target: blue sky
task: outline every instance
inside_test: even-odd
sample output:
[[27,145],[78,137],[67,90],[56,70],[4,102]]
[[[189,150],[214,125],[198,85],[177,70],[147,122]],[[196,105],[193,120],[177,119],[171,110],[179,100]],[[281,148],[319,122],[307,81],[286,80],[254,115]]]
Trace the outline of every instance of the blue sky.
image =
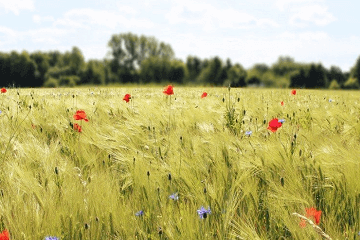
[[352,0],[239,0],[209,1],[186,0],[136,0],[128,1],[92,0],[82,1],[8,0],[0,0],[0,51],[5,52],[26,50],[32,52],[37,50],[46,51],[53,50],[70,51],[73,45],[80,48],[86,60],[106,58],[108,50],[107,44],[112,34],[131,32],[138,35],[152,36],[171,45],[177,57],[185,61],[188,55],[195,55],[202,59],[218,56],[224,60],[229,57],[233,63],[239,63],[248,69],[256,63],[274,64],[280,55],[293,57],[297,62],[320,62],[328,68],[332,65],[340,66],[343,71],[348,71],[355,63],[360,54],[360,33],[359,29],[360,17],[360,1]]

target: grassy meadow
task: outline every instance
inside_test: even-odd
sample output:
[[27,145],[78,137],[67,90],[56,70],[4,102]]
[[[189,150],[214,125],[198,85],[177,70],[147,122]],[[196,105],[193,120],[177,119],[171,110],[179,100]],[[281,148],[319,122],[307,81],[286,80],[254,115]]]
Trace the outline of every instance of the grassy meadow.
[[[164,95],[162,87],[139,87],[122,88],[20,89],[8,89],[7,93],[0,94],[0,232],[7,228],[11,239],[33,240],[53,236],[63,239],[241,239],[323,239],[310,222],[301,227],[301,219],[293,213],[307,216],[306,209],[313,208],[322,212],[318,227],[333,239],[359,239],[360,223],[360,93],[355,91],[297,90],[297,95],[291,95],[289,89],[275,89],[199,88],[174,87],[174,96]],[[269,122],[275,118],[286,120],[276,132],[268,130]],[[74,120],[73,116],[77,110],[85,110],[88,121]],[[132,95],[129,104],[122,99],[127,92]],[[73,129],[75,123],[81,126],[82,133]],[[202,215],[197,212],[202,206],[208,211]],[[201,98],[203,91],[208,93],[207,97]]]

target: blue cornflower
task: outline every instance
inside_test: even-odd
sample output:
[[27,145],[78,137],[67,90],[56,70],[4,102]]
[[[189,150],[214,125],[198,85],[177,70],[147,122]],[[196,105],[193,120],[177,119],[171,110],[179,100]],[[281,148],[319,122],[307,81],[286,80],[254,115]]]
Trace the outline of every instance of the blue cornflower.
[[1,109],[0,111],[0,115],[2,113]]
[[330,99],[329,98],[329,102],[332,102],[334,100]]
[[207,211],[202,205],[201,208],[198,210],[197,211],[198,214],[201,219],[207,218],[207,215],[212,213],[211,212],[210,207],[209,206]]
[[245,135],[250,136],[252,133],[252,131],[247,131],[246,130]]
[[179,199],[178,193],[174,193],[170,195],[169,198],[174,200],[175,201]]
[[144,215],[144,214],[143,210],[141,210],[136,213],[135,214],[136,216],[140,216]]
[[283,123],[285,122],[285,119],[279,119],[278,122]]
[[53,236],[47,236],[47,238],[46,236],[44,240],[60,240],[60,238]]

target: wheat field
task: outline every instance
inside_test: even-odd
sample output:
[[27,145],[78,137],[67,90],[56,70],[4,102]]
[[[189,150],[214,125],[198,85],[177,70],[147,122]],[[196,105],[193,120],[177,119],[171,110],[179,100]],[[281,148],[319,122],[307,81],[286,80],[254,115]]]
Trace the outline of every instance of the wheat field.
[[[296,96],[288,89],[251,89],[196,87],[174,87],[174,95],[169,96],[163,93],[163,87],[134,86],[123,88],[10,89],[0,96],[0,231],[7,229],[11,239],[45,239],[48,235],[61,239],[290,239],[323,239],[315,227],[319,228],[332,239],[358,239],[360,228],[360,147],[360,93],[353,91],[297,90]],[[283,120],[282,126],[273,132],[268,129],[270,121],[275,118]],[[322,214],[319,222],[306,212],[313,207]],[[73,119],[78,110],[84,110],[88,121]],[[307,217],[315,223],[302,226],[301,218],[293,213]],[[124,94],[132,94],[129,103],[123,100]],[[201,99],[204,90],[208,95]]]

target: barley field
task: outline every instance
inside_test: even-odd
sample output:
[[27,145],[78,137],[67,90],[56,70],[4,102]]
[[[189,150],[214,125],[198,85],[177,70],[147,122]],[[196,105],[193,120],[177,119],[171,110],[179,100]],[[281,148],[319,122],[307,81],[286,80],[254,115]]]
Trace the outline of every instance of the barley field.
[[[209,239],[359,239],[360,223],[360,93],[355,91],[297,90],[295,95],[290,89],[250,89],[198,87],[173,87],[174,95],[167,95],[162,87],[147,87],[135,86],[124,88],[10,89],[0,95],[0,232],[6,229],[12,239],[34,240],[39,239],[182,239],[190,240]],[[129,102],[123,100],[125,94],[130,94]],[[208,95],[201,97],[204,91]],[[268,126],[275,123],[276,127]]]

